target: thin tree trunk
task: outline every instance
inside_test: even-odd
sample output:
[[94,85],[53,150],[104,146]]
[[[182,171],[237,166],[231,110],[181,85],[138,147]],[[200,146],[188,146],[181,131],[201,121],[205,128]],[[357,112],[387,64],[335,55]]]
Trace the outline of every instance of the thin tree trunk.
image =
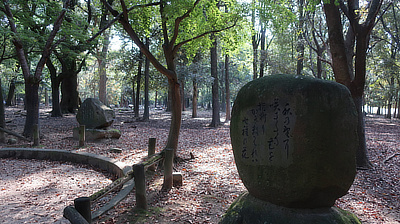
[[156,89],[155,95],[155,99],[154,97],[155,102],[154,105],[156,109],[157,105],[158,101],[157,103],[158,97],[158,92]]
[[225,122],[230,120],[231,119],[231,115],[230,110],[231,112],[230,103],[230,84],[229,75],[230,77],[229,70],[229,54],[225,55],[225,89],[226,105],[226,113]]
[[182,107],[182,111],[185,111],[186,110],[185,99],[185,81],[184,72],[181,76],[180,84],[181,90]]
[[107,33],[104,38],[105,38],[103,45],[102,50],[98,56],[97,61],[98,59],[99,69],[99,99],[103,104],[108,105],[107,98],[107,77],[106,64],[106,60],[109,44],[109,36]]
[[142,72],[143,58],[143,54],[144,53],[140,52],[139,57],[138,71],[137,75],[136,86],[136,99],[134,109],[134,115],[135,117],[139,117],[139,113],[140,97],[140,88]]
[[[148,58],[146,56],[145,63],[145,84],[144,93],[145,97],[144,104],[144,109],[143,120],[145,121],[149,120],[149,69],[150,63]],[[149,38],[146,38],[146,47],[149,48],[150,41]]]
[[[5,128],[5,113],[3,99],[2,87],[1,76],[0,78],[0,126],[1,128]],[[4,132],[0,131],[0,142],[5,142],[5,136]]]
[[[102,45],[102,49],[101,51],[97,53],[97,58],[99,66],[98,71],[99,69],[99,99],[103,104],[108,105],[107,98],[107,76],[106,65],[106,61],[108,50],[110,43],[110,31],[108,30],[103,33]],[[107,11],[104,5],[102,8],[102,14],[100,24],[100,29],[104,28],[108,22],[107,18],[108,16],[108,9]],[[112,0],[111,3],[112,5]]]
[[60,104],[60,83],[61,77],[59,76],[57,76],[57,72],[55,67],[50,59],[49,58],[46,62],[47,68],[49,69],[51,81],[51,85],[52,93],[51,91],[52,99],[52,109],[51,116],[54,117],[62,117],[62,114]]
[[218,61],[217,56],[218,58],[217,51],[217,41],[214,35],[212,35],[213,45],[210,50],[211,58],[211,75],[213,79],[212,90],[212,120],[210,126],[212,127],[216,127],[220,125],[220,116],[219,109],[220,111],[219,96],[219,91],[218,70]]
[[6,102],[6,106],[12,106],[13,104],[13,100],[15,92],[15,87],[16,89],[15,82],[15,78],[11,80],[9,87],[9,89]]
[[[253,42],[253,79],[257,79],[257,74],[258,68],[257,70],[258,64],[258,43],[256,46]],[[254,40],[253,41],[254,43]]]
[[197,118],[197,110],[198,104],[197,106],[198,98],[198,89],[197,82],[196,78],[193,78],[193,91],[192,108],[192,118]]
[[48,107],[49,105],[49,98],[48,91],[47,87],[44,88],[45,94],[45,107]]
[[169,79],[168,81],[169,85],[171,100],[171,123],[170,127],[167,141],[166,148],[169,148],[174,149],[174,155],[176,158],[176,152],[177,152],[179,136],[181,124],[182,109],[181,108],[181,99],[179,83],[177,81]]
[[397,114],[397,118],[400,118],[400,97],[398,97],[397,104],[397,112],[398,110]]
[[[252,25],[254,32],[253,36],[252,37],[253,58],[253,79],[257,79],[258,69],[257,70],[258,62],[258,49],[259,41],[258,34],[256,34],[256,28],[255,30],[256,24],[256,11],[255,6],[252,10],[252,16],[251,21],[252,19]],[[254,6],[256,5],[256,1],[254,0],[252,0],[252,5]]]
[[298,9],[299,19],[298,28],[297,33],[298,31],[297,44],[297,75],[302,75],[303,71],[304,63],[304,49],[305,51],[303,30],[304,22],[304,0],[299,0],[298,3]]
[[135,81],[136,77],[132,77],[131,83],[132,85],[132,102],[131,102],[133,106],[133,110],[135,110],[136,106],[135,103],[136,105],[136,99],[135,94],[136,96],[135,89]]
[[260,69],[259,67],[260,73],[260,77],[263,77],[264,75],[264,70],[266,59],[266,48],[265,44],[266,40],[266,29],[264,28],[262,28],[261,33],[261,48],[260,65]]

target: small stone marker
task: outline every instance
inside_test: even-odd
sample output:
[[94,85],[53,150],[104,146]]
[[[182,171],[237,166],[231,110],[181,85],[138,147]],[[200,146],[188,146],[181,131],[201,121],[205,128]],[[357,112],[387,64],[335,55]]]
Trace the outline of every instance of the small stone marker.
[[[247,211],[249,204],[270,204],[286,211],[275,217],[274,210],[267,214],[259,214],[262,220],[268,223],[272,220],[265,217],[272,217],[283,220],[274,223],[285,223],[285,217],[296,209],[301,211],[332,207],[336,199],[346,194],[354,179],[356,172],[355,154],[358,143],[356,130],[357,122],[357,113],[351,95],[346,87],[335,82],[311,78],[303,76],[283,75],[272,75],[248,82],[239,92],[233,107],[230,133],[235,160],[240,177],[249,192],[249,196],[240,197],[231,207],[227,214],[235,214]],[[231,210],[235,209],[236,213]]]
[[173,172],[173,186],[176,187],[181,187],[183,184],[183,177],[181,172]]

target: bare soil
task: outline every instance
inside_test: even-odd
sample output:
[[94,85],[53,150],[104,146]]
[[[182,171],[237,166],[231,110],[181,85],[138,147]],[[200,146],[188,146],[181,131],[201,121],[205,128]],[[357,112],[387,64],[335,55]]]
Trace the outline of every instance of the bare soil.
[[[184,111],[178,154],[183,159],[175,164],[174,169],[183,174],[183,187],[174,188],[167,193],[160,191],[162,183],[162,172],[158,170],[154,173],[148,173],[147,183],[149,210],[145,212],[134,210],[135,201],[133,192],[112,210],[99,218],[95,223],[217,223],[232,202],[246,190],[239,178],[231,150],[228,122],[217,128],[209,128],[208,125],[211,121],[211,112],[201,111],[198,118],[193,119],[190,112]],[[400,223],[400,123],[398,119],[389,120],[378,116],[367,116],[366,130],[368,153],[374,167],[369,170],[360,170],[348,194],[337,200],[337,206],[355,213],[363,223]],[[169,125],[169,114],[162,111],[152,111],[150,121],[144,122],[135,119],[131,110],[117,110],[117,118],[112,127],[122,131],[121,139],[106,139],[99,141],[86,143],[85,147],[79,148],[77,141],[72,139],[72,129],[78,126],[74,115],[67,115],[61,118],[49,117],[49,107],[41,110],[40,122],[41,128],[40,148],[45,148],[84,151],[102,155],[132,164],[140,162],[147,154],[148,138],[157,138],[156,151],[161,151],[167,138]],[[0,189],[1,213],[7,208],[7,214],[15,211],[14,218],[22,208],[15,204],[21,195],[37,195],[35,201],[39,206],[23,207],[25,219],[37,220],[41,223],[53,223],[61,218],[63,210],[51,211],[47,208],[59,204],[63,207],[71,204],[74,197],[89,195],[104,186],[111,177],[100,177],[101,173],[93,171],[76,171],[84,177],[96,176],[95,180],[89,179],[84,183],[90,190],[75,193],[71,196],[59,197],[64,191],[53,191],[49,182],[42,187],[43,191],[37,191],[38,187],[25,187],[40,178],[46,180],[57,179],[59,185],[56,190],[69,189],[69,177],[78,178],[78,173],[66,174],[63,170],[79,170],[80,166],[67,164],[67,168],[57,165],[54,171],[48,168],[55,167],[54,162],[47,162],[43,165],[38,165],[33,169],[40,170],[37,176],[23,168],[25,162],[1,159],[0,176],[6,173],[13,180],[14,188],[11,192]],[[25,119],[23,110],[19,107],[8,107],[6,111],[7,129],[22,133]],[[18,139],[16,145],[0,144],[0,147],[31,147],[30,143]],[[123,153],[115,153],[108,151],[113,148],[121,148]],[[0,221],[9,222],[10,215]],[[53,192],[52,196],[43,194],[43,192]],[[196,159],[190,159],[190,152]],[[1,178],[0,187],[5,183]],[[14,168],[8,168],[14,163]],[[12,198],[11,195],[19,195]]]

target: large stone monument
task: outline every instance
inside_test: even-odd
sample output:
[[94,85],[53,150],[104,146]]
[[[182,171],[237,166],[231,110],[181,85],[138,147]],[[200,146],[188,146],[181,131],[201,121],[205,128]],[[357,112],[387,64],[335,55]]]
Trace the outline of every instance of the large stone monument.
[[333,207],[336,199],[346,194],[354,179],[356,172],[355,154],[358,143],[356,130],[357,122],[357,113],[350,94],[346,87],[334,82],[300,76],[286,75],[274,75],[254,80],[245,85],[239,92],[232,110],[231,131],[231,138],[234,156],[239,174],[248,192],[238,198],[231,206],[220,223],[359,223],[358,219],[349,212]]
[[[115,118],[115,112],[110,108],[103,104],[100,100],[93,98],[87,98],[80,107],[76,116],[77,121],[81,125],[85,125],[85,136],[86,140],[92,140],[106,138],[119,138],[121,135],[120,131],[116,129],[109,129]],[[74,139],[79,139],[79,132],[78,128],[74,128],[73,135]]]

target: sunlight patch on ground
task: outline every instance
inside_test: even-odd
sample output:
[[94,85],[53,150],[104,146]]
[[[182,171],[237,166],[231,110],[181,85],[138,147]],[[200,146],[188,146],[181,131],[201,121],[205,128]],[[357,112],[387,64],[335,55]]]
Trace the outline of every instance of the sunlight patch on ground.
[[99,172],[76,165],[69,164],[50,161],[25,160],[5,159],[0,159],[0,222],[7,223],[69,223],[62,215],[63,209],[67,206],[73,204],[73,200],[78,197],[87,196],[97,191],[112,182],[112,181]]

